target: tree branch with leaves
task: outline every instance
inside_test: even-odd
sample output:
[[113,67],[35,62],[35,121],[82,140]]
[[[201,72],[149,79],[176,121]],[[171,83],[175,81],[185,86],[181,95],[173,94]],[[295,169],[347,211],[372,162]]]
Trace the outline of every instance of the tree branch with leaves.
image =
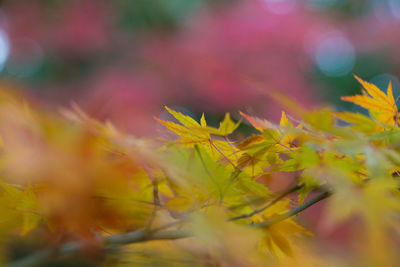
[[[353,252],[349,260],[359,261],[359,255],[367,255],[368,262],[388,266],[397,260],[397,254],[392,250],[395,239],[386,233],[398,228],[400,207],[397,174],[400,163],[400,131],[397,124],[398,111],[390,84],[386,94],[374,85],[357,78],[363,87],[363,94],[342,98],[369,110],[369,116],[350,112],[337,112],[330,109],[302,110],[297,120],[283,113],[279,124],[241,113],[256,133],[241,140],[236,133],[241,122],[235,122],[227,112],[219,127],[209,126],[203,113],[199,121],[166,107],[175,121],[156,120],[176,135],[176,139],[162,140],[139,139],[121,131],[109,122],[103,123],[90,117],[76,106],[61,112],[62,116],[49,114],[37,107],[32,107],[9,92],[0,92],[0,134],[2,138],[0,200],[4,220],[0,224],[0,232],[7,241],[7,236],[20,236],[24,240],[34,239],[40,236],[49,244],[18,257],[5,253],[2,258],[7,266],[37,266],[94,250],[103,255],[104,263],[123,261],[135,266],[147,264],[156,266],[172,261],[184,264],[244,266],[277,265],[289,265],[300,261],[305,266],[322,257],[310,244],[311,232],[297,222],[296,216],[324,199],[325,220],[335,225],[358,217],[364,234],[355,240],[369,245]],[[274,190],[271,181],[279,182],[284,172],[292,185],[282,191]],[[6,241],[1,251],[8,251]]]

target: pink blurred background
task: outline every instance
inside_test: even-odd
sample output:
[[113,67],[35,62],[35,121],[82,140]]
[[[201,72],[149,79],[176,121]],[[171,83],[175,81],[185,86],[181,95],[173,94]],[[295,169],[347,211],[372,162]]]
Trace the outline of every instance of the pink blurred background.
[[398,54],[400,17],[400,2],[392,0],[365,1],[335,0],[285,0],[207,1],[203,0],[183,1],[140,0],[136,1],[120,0],[113,1],[95,0],[73,1],[42,0],[38,1],[2,1],[0,8],[0,63],[3,82],[23,88],[37,99],[51,106],[67,105],[74,100],[92,115],[101,119],[108,119],[136,135],[155,135],[157,128],[153,116],[163,116],[163,105],[171,106],[197,117],[203,112],[208,113],[212,121],[217,121],[224,112],[242,110],[252,114],[276,119],[280,112],[279,107],[267,97],[266,90],[277,90],[307,106],[329,103],[341,108],[356,108],[339,102],[340,95],[355,93],[359,89],[352,77],[352,73],[385,86],[390,78],[398,88],[397,70],[400,63]]

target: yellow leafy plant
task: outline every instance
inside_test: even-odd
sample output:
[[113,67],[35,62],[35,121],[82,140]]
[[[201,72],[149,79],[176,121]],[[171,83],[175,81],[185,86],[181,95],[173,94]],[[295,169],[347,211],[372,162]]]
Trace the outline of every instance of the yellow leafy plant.
[[[9,92],[0,92],[0,134],[2,142],[0,157],[0,210],[2,214],[0,229],[3,265],[18,266],[39,266],[43,264],[62,264],[64,259],[85,251],[86,256],[101,255],[95,262],[101,266],[294,266],[351,266],[359,264],[378,266],[396,266],[400,259],[395,250],[400,227],[400,179],[400,131],[398,125],[398,112],[390,83],[386,94],[374,85],[357,78],[363,87],[363,94],[341,98],[368,109],[369,115],[347,112],[337,112],[332,109],[302,110],[297,120],[283,112],[279,124],[242,113],[245,122],[257,133],[244,138],[237,134],[241,121],[234,121],[228,112],[218,127],[208,126],[204,113],[198,120],[166,107],[176,122],[155,119],[176,135],[175,139],[140,139],[120,130],[110,122],[101,122],[92,118],[75,105],[70,109],[63,109],[60,115],[51,114]],[[357,228],[351,232],[352,239],[332,251],[321,234],[338,225],[357,222]],[[15,255],[10,252],[18,239],[37,245],[22,255]],[[324,213],[321,219],[315,219],[314,209]],[[280,188],[276,187],[276,183],[285,184]]]

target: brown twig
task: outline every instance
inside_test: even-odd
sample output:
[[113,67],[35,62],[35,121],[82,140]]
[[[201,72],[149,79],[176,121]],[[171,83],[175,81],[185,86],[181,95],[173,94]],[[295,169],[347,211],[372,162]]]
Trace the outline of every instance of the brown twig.
[[297,208],[292,209],[287,212],[283,214],[279,215],[273,217],[268,220],[255,224],[254,225],[254,226],[262,228],[270,227],[272,225],[291,217],[297,214],[315,204],[324,199],[329,197],[333,193],[329,192],[325,192],[313,198],[299,206],[295,207]]
[[281,194],[276,198],[270,202],[266,205],[258,209],[257,209],[250,213],[244,214],[234,217],[231,218],[227,221],[233,221],[237,220],[251,217],[265,210],[273,205],[288,195],[294,192],[295,192],[303,187],[304,187],[304,183],[303,183],[290,188]]

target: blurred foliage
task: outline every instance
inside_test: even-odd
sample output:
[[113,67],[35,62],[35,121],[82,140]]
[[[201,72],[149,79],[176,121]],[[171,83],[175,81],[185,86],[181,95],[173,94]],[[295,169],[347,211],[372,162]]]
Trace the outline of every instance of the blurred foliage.
[[[368,115],[349,112],[338,112],[328,109],[306,109],[281,95],[279,100],[291,104],[287,107],[302,120],[296,120],[282,111],[279,125],[260,118],[241,113],[242,118],[254,129],[254,134],[242,138],[235,133],[242,122],[234,121],[228,112],[218,126],[211,126],[204,113],[198,120],[167,107],[171,120],[155,119],[173,134],[174,138],[139,139],[119,130],[110,122],[102,123],[85,114],[78,106],[61,110],[62,117],[29,104],[22,96],[4,90],[0,92],[0,134],[1,138],[0,171],[0,209],[3,215],[0,225],[0,261],[7,266],[263,266],[349,266],[356,264],[376,266],[395,266],[399,259],[395,249],[398,236],[400,201],[399,184],[400,142],[399,115],[391,84],[384,92],[375,85],[356,77],[364,93],[341,98],[367,109]],[[319,227],[306,229],[298,223],[296,217],[322,200],[325,206],[324,223],[333,227],[356,220],[357,224],[348,243],[332,250],[319,236],[310,238]],[[302,219],[314,220],[311,213],[307,213]],[[280,184],[283,189],[276,189],[274,183]],[[341,127],[339,120],[348,123]]]

